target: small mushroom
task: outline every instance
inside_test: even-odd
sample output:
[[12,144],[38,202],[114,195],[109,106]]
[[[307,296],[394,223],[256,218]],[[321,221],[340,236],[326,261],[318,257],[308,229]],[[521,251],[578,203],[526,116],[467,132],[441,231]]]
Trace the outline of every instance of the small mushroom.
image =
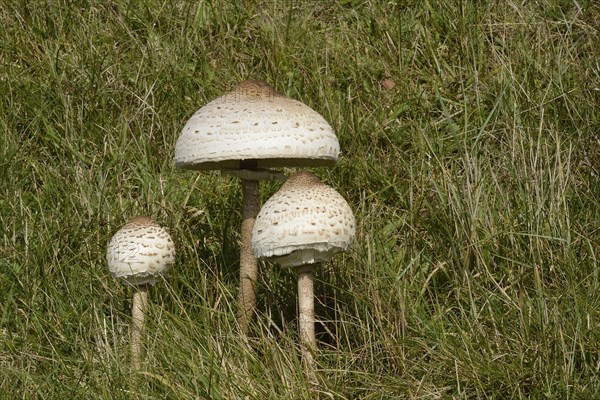
[[272,260],[284,267],[297,267],[298,275],[299,330],[302,350],[303,362],[312,380],[314,380],[314,372],[312,352],[316,349],[314,326],[313,270],[316,264],[328,261],[335,254],[346,249],[353,240],[355,233],[355,218],[349,205],[337,191],[321,182],[314,174],[305,171],[294,173],[264,205],[258,215],[253,229],[252,244],[253,252],[258,259]]
[[177,167],[198,170],[221,170],[223,174],[233,174],[241,179],[243,198],[240,267],[240,285],[238,305],[238,323],[243,334],[248,335],[249,323],[255,307],[256,299],[255,287],[258,276],[257,262],[251,251],[251,236],[253,224],[260,207],[258,180],[280,178],[283,174],[270,168],[288,167],[321,166],[335,164],[339,154],[339,143],[331,127],[320,114],[304,104],[280,94],[265,82],[257,80],[241,82],[230,92],[213,100],[198,110],[186,123],[176,143],[175,160]]
[[144,318],[148,300],[147,290],[149,285],[154,285],[175,264],[175,251],[173,242],[168,232],[154,221],[146,217],[139,216],[132,219],[118,231],[114,235],[108,245],[107,255],[108,267],[113,277],[120,279],[126,284],[133,288],[132,320],[131,337],[131,361],[133,370],[139,370],[141,365],[141,337],[144,325]]

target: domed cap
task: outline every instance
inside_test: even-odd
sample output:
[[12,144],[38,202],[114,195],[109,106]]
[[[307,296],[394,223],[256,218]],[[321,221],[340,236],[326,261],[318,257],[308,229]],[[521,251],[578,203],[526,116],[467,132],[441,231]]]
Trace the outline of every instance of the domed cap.
[[253,230],[252,242],[253,252],[258,259],[271,259],[286,267],[290,267],[328,261],[334,254],[347,248],[353,240],[355,233],[355,218],[349,205],[337,191],[321,182],[314,174],[304,171],[293,174],[275,194],[264,204],[256,219]]
[[240,165],[242,160],[257,160],[256,166],[259,170],[271,167],[317,166],[335,164],[339,154],[339,143],[331,127],[320,114],[299,101],[291,99],[277,92],[265,82],[256,80],[241,82],[230,92],[210,102],[201,108],[188,120],[177,141],[175,151],[175,162],[178,167],[190,169],[209,169],[232,170],[245,169]]
[[107,257],[109,269],[113,277],[122,279],[126,282],[133,285],[149,284],[154,285],[158,279],[170,269],[175,264],[175,250],[173,242],[168,232],[154,221],[145,217],[135,217],[114,234],[108,246]]

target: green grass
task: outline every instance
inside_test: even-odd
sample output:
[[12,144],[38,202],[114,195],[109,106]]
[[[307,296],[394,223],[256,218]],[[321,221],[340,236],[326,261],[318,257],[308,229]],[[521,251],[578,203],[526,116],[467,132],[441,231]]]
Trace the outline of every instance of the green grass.
[[[238,5],[223,1],[56,2],[5,2],[0,5],[0,387],[0,398],[279,399],[325,398],[346,399],[546,398],[575,399],[600,398],[600,50],[600,6],[594,1],[541,0],[536,2],[374,1],[243,1]],[[318,395],[303,374],[296,342],[295,274],[265,263],[261,268],[258,315],[250,341],[239,341],[235,324],[241,193],[235,179],[174,168],[174,144],[184,123],[198,107],[232,88],[239,80],[264,79],[282,92],[315,108],[335,127],[343,152],[336,167],[314,171],[346,197],[356,213],[358,229],[354,247],[317,271]],[[152,289],[144,373],[129,377],[128,339],[130,292],[110,276],[105,260],[106,244],[117,229],[136,214],[148,215],[169,228],[177,245],[178,264],[170,278]],[[262,184],[263,201],[278,188],[278,183]],[[389,76],[396,87],[384,91],[380,81]]]

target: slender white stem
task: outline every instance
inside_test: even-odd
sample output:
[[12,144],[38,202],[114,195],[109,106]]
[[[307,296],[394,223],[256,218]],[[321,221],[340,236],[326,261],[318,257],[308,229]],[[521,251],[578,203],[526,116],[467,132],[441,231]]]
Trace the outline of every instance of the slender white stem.
[[259,183],[255,180],[242,179],[243,201],[240,264],[240,287],[238,297],[238,322],[242,335],[248,335],[250,322],[255,310],[256,300],[256,285],[258,277],[258,270],[257,261],[253,254],[251,245],[252,231],[256,217],[260,209],[259,188]]
[[142,341],[142,335],[144,328],[144,322],[148,301],[148,288],[146,284],[134,286],[132,313],[131,342],[131,364],[133,370],[139,370],[141,367],[141,361],[143,348]]
[[314,361],[313,354],[316,349],[314,306],[314,300],[313,277],[314,264],[303,265],[298,267],[298,293],[299,315],[299,332],[302,357],[302,362],[310,382],[316,383],[316,376],[314,368]]

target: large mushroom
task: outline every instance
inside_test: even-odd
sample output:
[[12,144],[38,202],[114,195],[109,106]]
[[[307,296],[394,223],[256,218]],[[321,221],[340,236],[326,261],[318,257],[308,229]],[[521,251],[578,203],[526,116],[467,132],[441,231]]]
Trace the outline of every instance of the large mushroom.
[[331,127],[320,114],[301,102],[287,97],[279,93],[266,83],[257,79],[240,83],[230,92],[213,100],[198,110],[186,123],[176,143],[175,162],[178,167],[197,170],[220,170],[226,174],[232,174],[241,178],[243,198],[240,267],[240,284],[238,306],[238,322],[241,332],[246,335],[249,331],[249,323],[255,307],[256,299],[255,287],[258,274],[257,262],[252,253],[250,242],[253,224],[260,207],[258,180],[281,177],[282,173],[269,169],[283,167],[323,166],[334,164],[339,156],[339,143]]
[[299,333],[301,344],[303,362],[313,380],[314,372],[312,352],[316,349],[314,320],[313,269],[318,263],[326,262],[335,254],[346,249],[353,240],[355,233],[355,218],[349,205],[337,191],[321,182],[315,175],[309,172],[302,171],[291,175],[281,188],[265,203],[258,215],[253,229],[252,244],[253,252],[258,259],[272,260],[284,267],[297,267],[298,275]]
[[120,279],[126,284],[133,288],[132,320],[131,335],[131,362],[133,370],[139,370],[141,365],[141,357],[142,349],[141,340],[144,324],[145,311],[147,307],[148,286],[152,286],[163,277],[165,273],[171,269],[175,262],[175,251],[173,242],[168,232],[154,221],[146,217],[139,216],[132,219],[118,231],[114,235],[108,244],[107,255],[108,267],[114,278]]

